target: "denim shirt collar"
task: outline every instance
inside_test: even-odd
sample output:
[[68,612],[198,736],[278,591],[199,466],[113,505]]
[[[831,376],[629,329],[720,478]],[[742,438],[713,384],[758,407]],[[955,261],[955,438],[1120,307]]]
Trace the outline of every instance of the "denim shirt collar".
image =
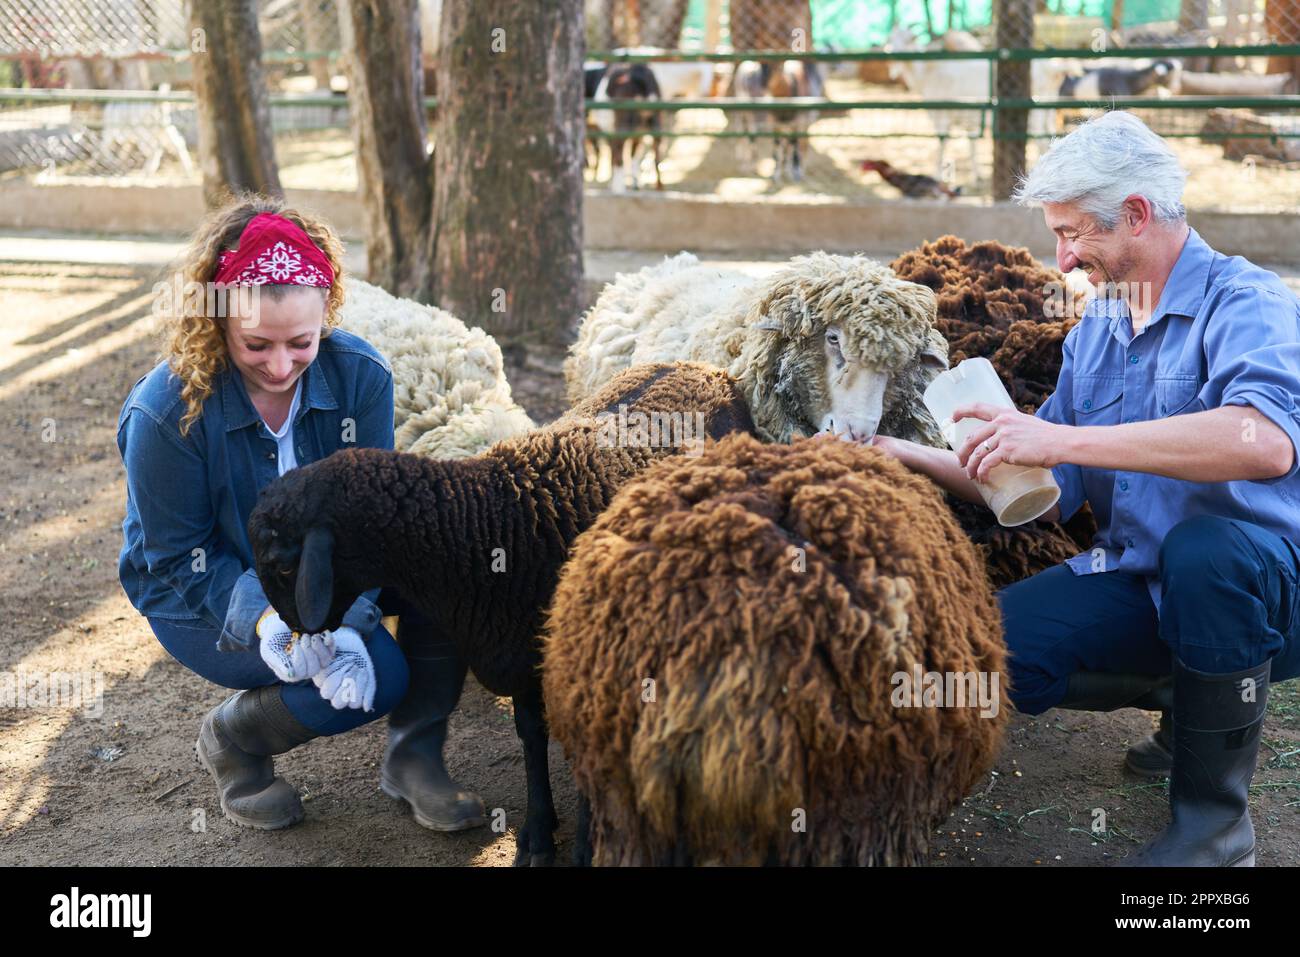
[[[241,374],[232,363],[228,363],[221,392],[225,430],[229,432],[260,423],[262,419],[248,395]],[[313,361],[303,372],[303,391],[298,414],[298,419],[309,409],[333,410],[339,407],[332,391],[317,362]]]
[[1194,318],[1199,312],[1206,295],[1214,252],[1201,238],[1195,230],[1189,227],[1189,233],[1178,259],[1165,284],[1149,325],[1170,314]]
[[[1179,256],[1164,285],[1160,298],[1141,332],[1146,332],[1168,315],[1174,315],[1193,318],[1197,315],[1206,296],[1214,253],[1194,229],[1189,226],[1189,232]],[[1130,312],[1126,301],[1121,296],[1103,301],[1093,300],[1095,313],[1109,317],[1111,332],[1126,346],[1133,338]]]

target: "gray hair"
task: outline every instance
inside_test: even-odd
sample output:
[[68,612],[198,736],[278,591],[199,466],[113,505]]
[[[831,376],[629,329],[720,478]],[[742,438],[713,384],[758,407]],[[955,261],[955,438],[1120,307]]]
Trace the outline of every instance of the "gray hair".
[[1087,122],[1056,141],[1014,191],[1013,198],[1023,205],[1034,203],[1077,203],[1082,210],[1092,215],[1100,227],[1108,232],[1117,225],[1125,198],[1135,194],[1144,196],[1152,205],[1157,222],[1174,223],[1185,220],[1185,208],[1181,201],[1187,174],[1168,144],[1132,113],[1115,110]]

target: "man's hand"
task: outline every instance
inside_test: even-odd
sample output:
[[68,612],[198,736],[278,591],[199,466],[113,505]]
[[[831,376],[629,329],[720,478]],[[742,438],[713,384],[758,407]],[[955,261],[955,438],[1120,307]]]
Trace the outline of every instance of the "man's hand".
[[981,403],[974,403],[954,409],[953,421],[974,417],[986,422],[970,433],[956,452],[959,462],[969,478],[984,483],[988,481],[990,471],[1000,464],[1048,468],[1062,463],[1061,453],[1066,440],[1063,431],[1067,428],[1012,409]]

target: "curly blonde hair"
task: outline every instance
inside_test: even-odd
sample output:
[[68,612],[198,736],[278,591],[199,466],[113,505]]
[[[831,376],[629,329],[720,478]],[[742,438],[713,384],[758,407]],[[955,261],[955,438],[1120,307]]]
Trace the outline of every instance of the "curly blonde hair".
[[[187,409],[180,422],[180,434],[187,435],[194,422],[200,417],[203,403],[213,390],[215,377],[226,368],[229,359],[222,316],[208,314],[208,295],[190,295],[190,290],[206,289],[217,273],[220,253],[234,248],[249,221],[262,212],[281,216],[299,226],[321,250],[333,269],[334,279],[326,294],[326,314],[321,334],[324,338],[339,324],[344,298],[342,244],[332,227],[314,215],[288,207],[283,199],[256,194],[239,194],[213,212],[200,224],[174,269],[173,282],[186,291],[162,315],[161,353],[182,383],[181,395]],[[263,286],[275,298],[285,289],[302,287]]]

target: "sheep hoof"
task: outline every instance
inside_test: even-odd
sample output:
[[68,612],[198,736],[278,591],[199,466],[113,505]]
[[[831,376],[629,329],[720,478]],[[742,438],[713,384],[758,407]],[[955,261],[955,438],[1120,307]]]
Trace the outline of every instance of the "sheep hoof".
[[555,851],[530,852],[525,845],[521,844],[517,850],[512,866],[519,867],[552,867],[555,863]]
[[516,853],[513,863],[514,867],[550,867],[554,865],[556,853],[553,839],[549,831],[545,835],[545,840],[535,840],[531,838],[529,826],[524,826],[517,836]]

